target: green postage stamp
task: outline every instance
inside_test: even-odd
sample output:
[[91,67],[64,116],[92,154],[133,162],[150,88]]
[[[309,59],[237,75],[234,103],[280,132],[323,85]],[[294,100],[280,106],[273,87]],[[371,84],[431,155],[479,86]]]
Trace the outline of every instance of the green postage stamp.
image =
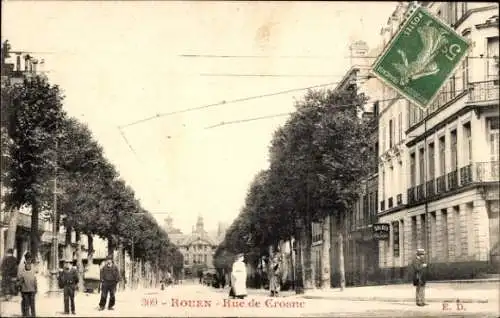
[[392,40],[385,51],[376,62],[371,72],[384,82],[414,103],[422,108],[426,108],[434,99],[439,91],[446,81],[455,71],[466,55],[470,47],[470,43],[451,28],[423,8],[418,6]]

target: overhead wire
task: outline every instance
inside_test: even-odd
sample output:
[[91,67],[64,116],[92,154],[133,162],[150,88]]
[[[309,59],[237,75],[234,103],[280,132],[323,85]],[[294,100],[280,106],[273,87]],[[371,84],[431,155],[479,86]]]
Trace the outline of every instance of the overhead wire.
[[[286,94],[294,92],[302,91],[316,88],[320,88],[339,84],[343,81],[338,81],[336,82],[332,82],[316,85],[309,86],[300,88],[291,89],[269,93],[266,94],[256,95],[225,101],[200,106],[164,113],[158,114],[120,126],[121,129],[125,128],[145,122],[158,118],[184,113],[196,111],[211,108],[252,100]],[[370,75],[363,77],[359,77],[359,79],[368,79],[374,77]]]

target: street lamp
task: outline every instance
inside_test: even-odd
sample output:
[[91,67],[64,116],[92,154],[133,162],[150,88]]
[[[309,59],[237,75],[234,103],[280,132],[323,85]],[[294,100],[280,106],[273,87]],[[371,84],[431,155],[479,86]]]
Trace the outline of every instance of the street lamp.
[[53,209],[52,236],[52,245],[51,254],[52,268],[50,272],[49,291],[49,296],[54,296],[59,293],[58,284],[58,248],[58,225],[57,218],[58,220],[57,201],[57,156],[58,142],[56,138],[56,144],[54,158],[55,156],[54,165],[53,193]]

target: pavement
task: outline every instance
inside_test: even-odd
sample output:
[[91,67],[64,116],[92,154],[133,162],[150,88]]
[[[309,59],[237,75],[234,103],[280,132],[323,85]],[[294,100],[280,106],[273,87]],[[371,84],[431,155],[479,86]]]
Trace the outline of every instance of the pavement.
[[[465,295],[472,299],[480,300],[489,295],[488,302],[444,302],[436,301],[440,298],[451,298],[451,295],[444,297],[457,286],[441,284],[441,290],[430,284],[427,293],[431,300],[426,307],[416,307],[414,299],[414,287],[409,285],[395,285],[348,288],[341,292],[337,290],[315,291],[309,290],[305,295],[296,295],[292,292],[283,292],[278,298],[269,298],[267,290],[248,290],[248,297],[244,300],[228,300],[228,288],[217,289],[197,284],[185,284],[167,287],[164,291],[157,289],[144,289],[117,291],[115,311],[98,311],[99,295],[78,293],[75,300],[77,316],[92,317],[161,317],[169,316],[180,317],[234,317],[238,316],[255,317],[413,317],[437,317],[450,316],[471,317],[499,317],[498,298],[494,298],[493,286],[482,284],[462,286],[452,295]],[[51,299],[40,293],[36,299],[37,315],[45,317],[61,317],[63,306],[62,295]],[[10,302],[1,302],[1,317],[20,317],[20,297],[16,297]],[[409,295],[413,296],[410,301],[405,301]],[[381,297],[386,300],[378,301]],[[369,299],[370,289],[372,294]]]

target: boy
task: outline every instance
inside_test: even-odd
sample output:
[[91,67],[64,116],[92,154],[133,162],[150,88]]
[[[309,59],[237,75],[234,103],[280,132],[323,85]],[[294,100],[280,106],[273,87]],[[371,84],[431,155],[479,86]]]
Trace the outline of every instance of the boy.
[[35,296],[37,292],[37,282],[35,274],[33,270],[30,262],[26,262],[24,270],[19,274],[19,281],[21,289],[22,301],[22,313],[23,317],[36,317],[35,308]]

